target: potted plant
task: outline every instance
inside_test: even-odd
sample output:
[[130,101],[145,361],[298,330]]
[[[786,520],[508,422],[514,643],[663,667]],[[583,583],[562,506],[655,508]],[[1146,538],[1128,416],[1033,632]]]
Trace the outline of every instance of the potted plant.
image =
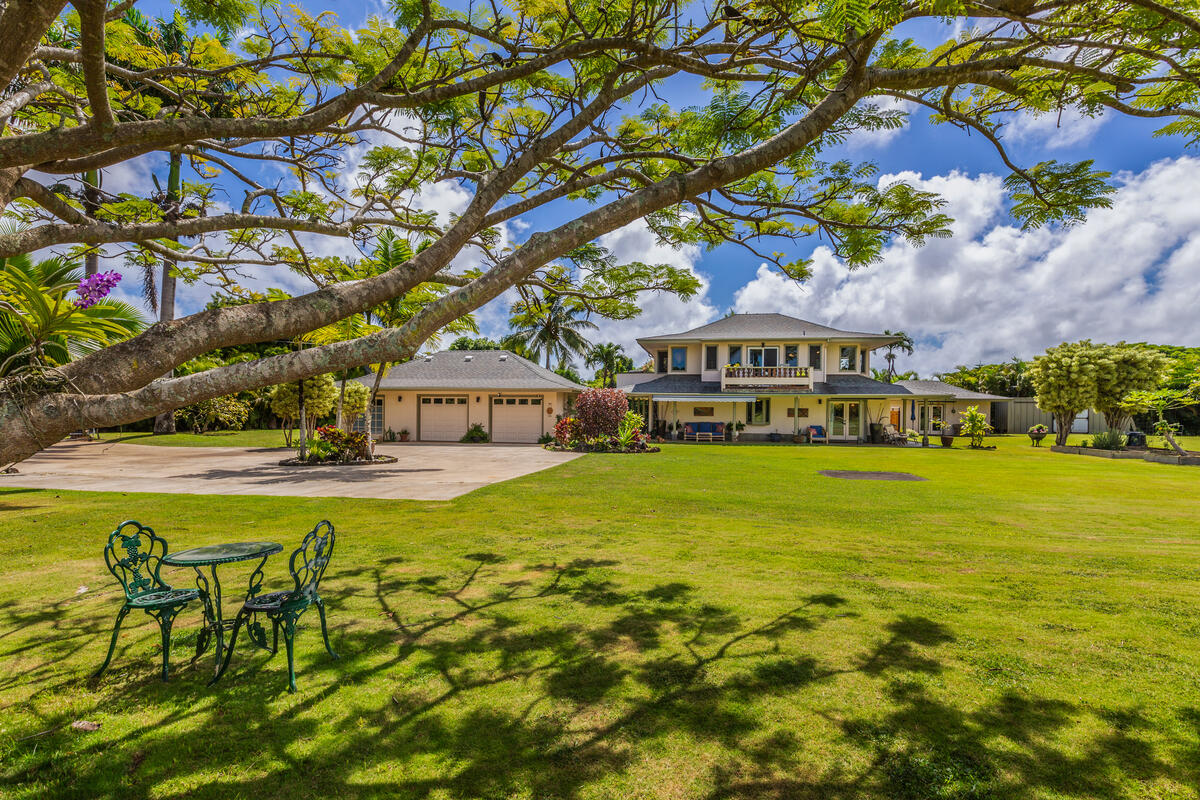
[[401,442],[405,442],[409,441],[410,434],[409,430],[405,428],[400,430],[398,435]]
[[1049,433],[1049,429],[1047,425],[1038,423],[1032,426],[1028,429],[1028,434],[1032,442],[1032,446],[1039,447],[1042,440]]
[[943,447],[949,447],[953,446],[954,434],[952,427],[936,421],[933,424],[934,430],[938,432],[940,438],[940,442]]
[[745,423],[741,421],[737,421],[734,425],[734,439],[735,441],[740,438],[741,433],[745,428]]

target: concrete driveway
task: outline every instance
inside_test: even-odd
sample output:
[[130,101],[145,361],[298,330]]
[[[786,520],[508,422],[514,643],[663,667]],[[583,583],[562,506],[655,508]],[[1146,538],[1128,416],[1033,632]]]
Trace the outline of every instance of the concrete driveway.
[[376,452],[397,457],[397,464],[330,467],[279,467],[278,462],[292,454],[292,450],[221,447],[176,447],[97,442],[62,442],[17,465],[19,474],[0,475],[0,488],[10,487],[104,491],[237,495],[310,496],[393,499],[448,500],[484,486],[545,469],[575,459],[579,454],[554,453],[533,445],[379,444]]

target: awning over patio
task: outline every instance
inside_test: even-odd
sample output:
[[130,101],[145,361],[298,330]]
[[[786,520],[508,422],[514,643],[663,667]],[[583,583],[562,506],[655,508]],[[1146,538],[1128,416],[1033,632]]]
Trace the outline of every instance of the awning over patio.
[[727,394],[715,395],[653,395],[652,400],[656,402],[681,402],[704,403],[731,402],[753,402],[758,398],[754,395],[731,395]]

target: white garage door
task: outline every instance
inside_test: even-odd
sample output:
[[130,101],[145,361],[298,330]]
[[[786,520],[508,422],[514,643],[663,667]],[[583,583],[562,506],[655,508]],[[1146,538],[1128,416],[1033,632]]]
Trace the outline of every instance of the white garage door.
[[459,441],[467,431],[468,413],[467,397],[463,396],[425,396],[420,399],[420,416],[419,437],[420,441]]
[[492,402],[492,440],[496,442],[536,442],[542,433],[542,418],[544,411],[541,397],[493,397]]

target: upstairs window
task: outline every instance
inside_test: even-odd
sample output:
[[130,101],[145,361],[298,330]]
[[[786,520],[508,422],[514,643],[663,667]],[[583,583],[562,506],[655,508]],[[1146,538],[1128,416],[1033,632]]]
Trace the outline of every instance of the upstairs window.
[[667,362],[668,356],[666,350],[659,350],[657,353],[657,372],[663,373],[667,372]]
[[671,371],[686,371],[687,365],[687,347],[671,347]]
[[822,345],[809,345],[809,362],[808,366],[812,369],[819,370],[822,368]]
[[867,355],[866,351],[861,351],[859,355],[859,371],[865,375],[867,371]]
[[718,350],[716,345],[707,345],[705,348],[705,370],[716,370],[718,366]]
[[798,345],[785,345],[784,365],[790,367],[798,367],[798,353],[799,349]]
[[852,372],[856,370],[857,354],[857,347],[852,345],[848,346],[840,346],[839,370],[843,372]]
[[742,354],[742,349],[740,345],[729,345],[729,353],[728,364],[741,364]]

